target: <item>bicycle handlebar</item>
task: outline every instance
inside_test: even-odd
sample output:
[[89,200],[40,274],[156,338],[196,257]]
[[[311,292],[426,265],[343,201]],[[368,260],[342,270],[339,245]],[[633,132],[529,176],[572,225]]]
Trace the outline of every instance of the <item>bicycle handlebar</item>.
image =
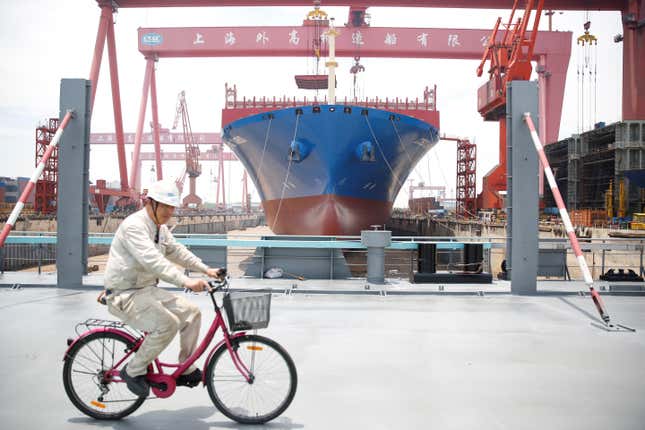
[[229,282],[228,281],[228,276],[224,276],[215,280],[208,281],[208,285],[209,287],[208,291],[211,295],[220,290],[228,287]]

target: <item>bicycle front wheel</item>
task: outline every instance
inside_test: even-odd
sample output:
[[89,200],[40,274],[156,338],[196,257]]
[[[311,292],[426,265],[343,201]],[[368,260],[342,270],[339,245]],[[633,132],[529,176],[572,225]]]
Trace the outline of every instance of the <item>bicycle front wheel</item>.
[[246,335],[231,340],[234,352],[250,373],[252,381],[247,381],[236,367],[225,343],[215,352],[207,367],[206,382],[209,394],[216,407],[229,418],[242,424],[258,424],[267,422],[277,417],[289,406],[295,395],[297,384],[297,373],[293,361],[287,352],[276,342],[263,336],[253,335]]
[[135,345],[125,337],[113,332],[97,332],[77,341],[67,354],[63,370],[63,381],[65,390],[72,403],[83,413],[96,419],[113,420],[123,418],[138,409],[145,400],[146,396],[137,396],[130,391],[124,382],[114,382],[107,372],[113,369]]

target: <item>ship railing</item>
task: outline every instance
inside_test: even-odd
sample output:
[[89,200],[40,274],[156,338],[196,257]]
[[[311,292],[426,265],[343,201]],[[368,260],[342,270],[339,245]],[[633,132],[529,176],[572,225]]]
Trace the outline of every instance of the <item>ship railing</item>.
[[[383,99],[375,98],[368,98],[362,99],[345,97],[343,100],[337,99],[337,104],[348,106],[356,106],[388,110],[405,111],[436,111],[436,106],[433,98],[421,100],[418,97],[413,100],[406,97],[405,99],[396,97],[392,99],[388,98]],[[327,97],[319,98],[314,96],[313,99],[304,98],[300,100],[295,98],[288,98],[285,96],[282,98],[269,98],[265,97],[259,98],[254,97],[248,99],[245,97],[241,100],[229,100],[225,105],[225,109],[276,109],[310,105],[327,104]]]

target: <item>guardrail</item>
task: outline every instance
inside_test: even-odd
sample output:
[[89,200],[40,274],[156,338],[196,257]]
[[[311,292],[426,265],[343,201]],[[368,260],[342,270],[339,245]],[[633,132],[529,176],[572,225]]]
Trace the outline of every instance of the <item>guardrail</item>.
[[[258,268],[253,276],[259,277],[278,259],[291,261],[290,268],[319,265],[326,265],[324,270],[326,279],[334,279],[342,275],[338,265],[342,263],[349,269],[349,276],[364,277],[366,249],[357,236],[316,237],[311,239],[301,236],[276,236],[230,235],[175,234],[177,240],[196,252],[219,252],[224,264],[246,266],[257,264]],[[417,247],[422,244],[435,244],[437,251],[437,271],[459,271],[461,267],[460,252],[466,243],[481,243],[484,250],[484,270],[494,275],[500,272],[506,245],[506,237],[434,237],[394,236],[390,247],[386,248],[385,275],[390,278],[409,278],[417,269]],[[595,280],[610,268],[631,269],[640,276],[645,276],[644,259],[645,239],[629,239],[605,238],[601,239],[580,239],[580,245]],[[54,271],[56,235],[51,232],[14,232],[8,237],[4,248],[0,248],[0,268],[4,271],[19,270],[30,267],[41,272]],[[541,250],[562,250],[565,256],[562,269],[570,279],[582,279],[582,274],[577,271],[575,256],[571,253],[567,238],[541,238],[539,244]],[[105,254],[105,258],[95,257],[98,261],[89,264],[101,266],[107,259],[107,251],[112,240],[113,234],[91,234],[88,239],[90,247],[90,256]],[[286,270],[286,272],[301,275],[303,269]],[[254,273],[241,271],[239,275]]]

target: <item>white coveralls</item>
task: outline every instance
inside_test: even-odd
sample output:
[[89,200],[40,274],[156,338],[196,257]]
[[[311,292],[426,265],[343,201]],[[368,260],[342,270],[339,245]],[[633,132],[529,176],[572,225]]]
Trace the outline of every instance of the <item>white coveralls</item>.
[[[147,367],[170,343],[178,331],[180,332],[180,345],[179,362],[185,361],[195,350],[201,324],[201,312],[197,306],[185,298],[157,287],[159,279],[181,287],[189,279],[172,262],[192,270],[205,273],[208,268],[201,260],[176,241],[165,225],[160,226],[158,243],[154,243],[158,228],[144,208],[125,219],[119,227],[113,239],[105,272],[105,288],[112,291],[107,296],[108,311],[131,326],[149,333],[132,360],[127,364],[127,371],[130,376],[137,376],[147,373]],[[196,368],[191,365],[184,374],[192,373]]]

